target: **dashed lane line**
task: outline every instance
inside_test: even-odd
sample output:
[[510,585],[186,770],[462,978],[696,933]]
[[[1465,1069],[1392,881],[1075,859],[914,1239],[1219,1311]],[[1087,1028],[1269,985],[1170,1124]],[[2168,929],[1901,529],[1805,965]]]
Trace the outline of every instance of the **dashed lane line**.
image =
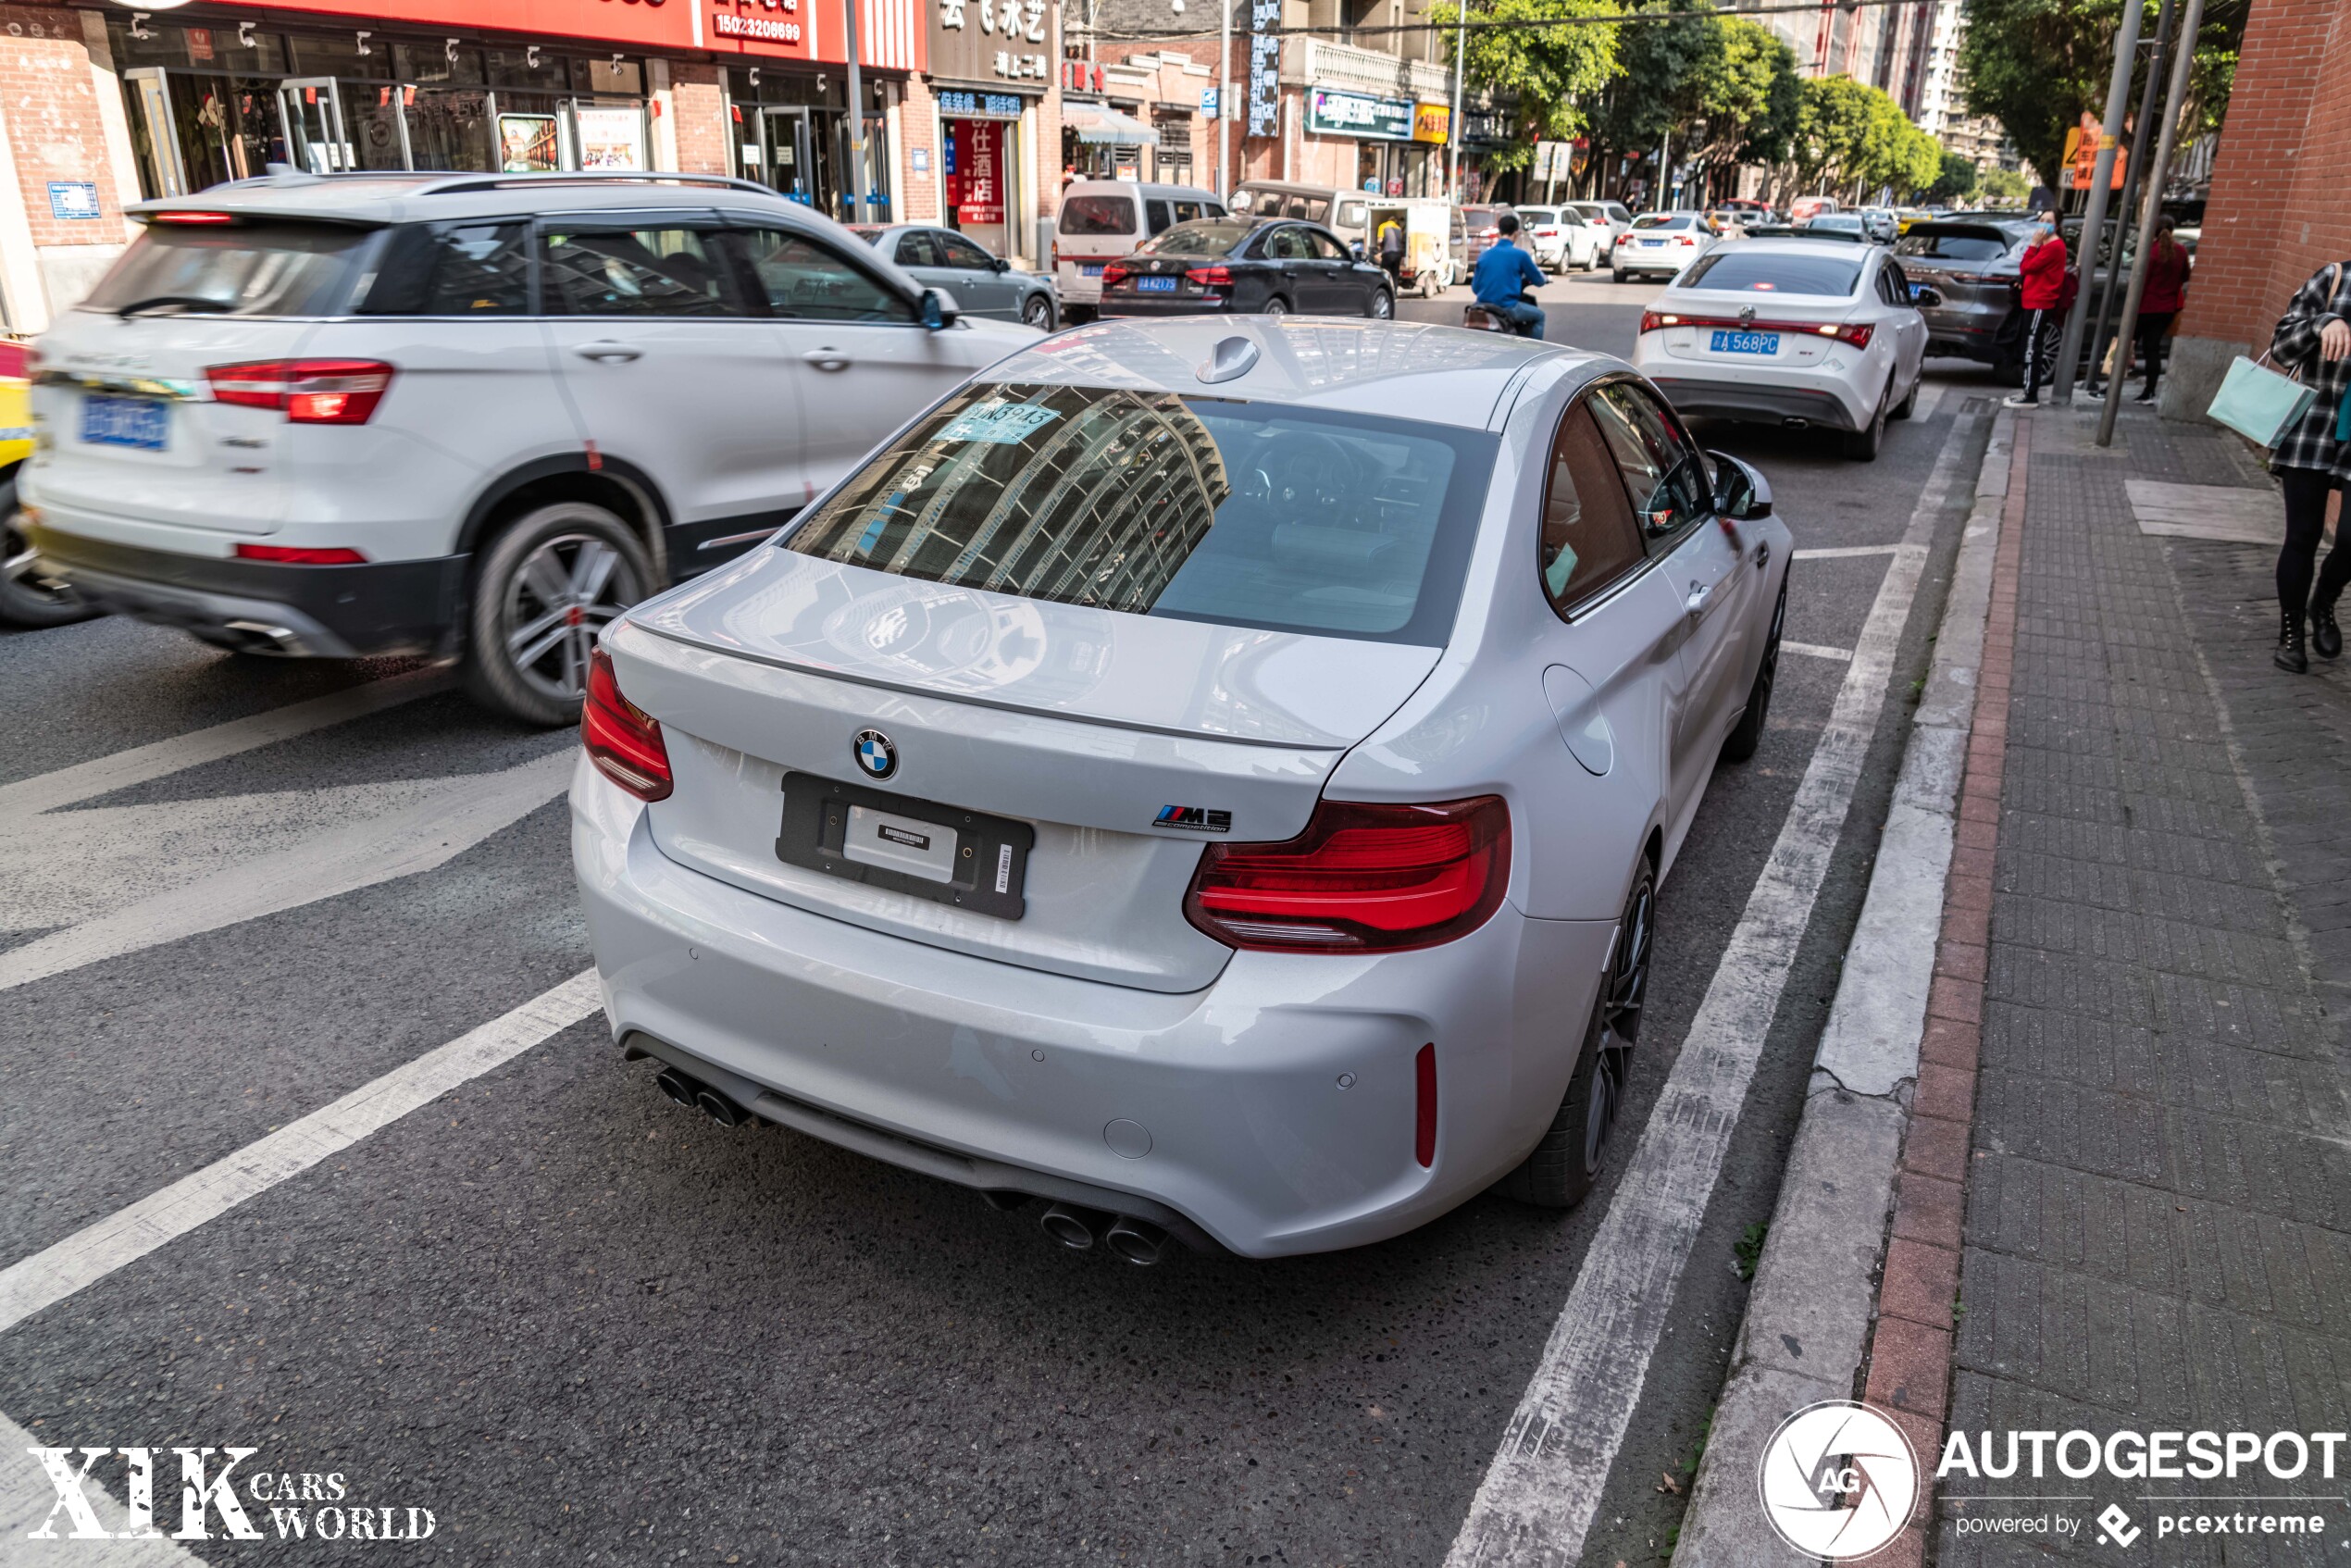
[[1893,543],[1827,547],[1798,548],[1791,554],[1794,560],[1837,559],[1896,554],[1903,548],[1901,542]]
[[1836,662],[1850,663],[1854,656],[1853,650],[1832,646],[1788,641],[1784,639],[1780,645],[1782,653]]
[[1743,1107],[1751,1077],[1837,841],[1885,704],[1887,685],[1937,517],[1957,489],[1974,419],[1955,421],[1876,595],[1829,717],[1775,842],[1579,1270],[1540,1359],[1447,1557],[1447,1568],[1569,1567],[1579,1561]]
[[0,1272],[0,1333],[305,1170],[447,1092],[535,1047],[599,1010],[602,997],[595,971],[591,968],[268,1135]]
[[118,753],[0,787],[0,819],[37,814],[374,713],[451,688],[454,677],[444,667],[433,666],[402,674]]

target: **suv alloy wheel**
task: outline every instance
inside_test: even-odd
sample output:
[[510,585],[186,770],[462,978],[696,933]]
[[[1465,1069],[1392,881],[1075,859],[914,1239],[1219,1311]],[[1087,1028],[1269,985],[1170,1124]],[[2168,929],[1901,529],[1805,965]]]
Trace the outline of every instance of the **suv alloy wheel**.
[[653,570],[644,545],[619,517],[604,508],[582,502],[558,502],[533,509],[508,525],[483,552],[466,613],[466,683],[470,693],[486,705],[528,723],[552,728],[578,722],[585,693],[591,653],[603,626],[653,588]]

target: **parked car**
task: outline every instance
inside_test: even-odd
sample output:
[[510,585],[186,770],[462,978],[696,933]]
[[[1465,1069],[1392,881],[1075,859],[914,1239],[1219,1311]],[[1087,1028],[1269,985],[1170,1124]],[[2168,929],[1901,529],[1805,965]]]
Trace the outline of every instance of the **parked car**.
[[1634,219],[1631,231],[1618,242],[1611,268],[1615,282],[1645,277],[1673,277],[1716,243],[1716,237],[1707,226],[1704,214],[1695,211],[1665,211],[1641,214]]
[[1515,208],[1537,264],[1555,275],[1568,270],[1589,271],[1598,265],[1603,230],[1588,222],[1572,207],[1524,206]]
[[963,315],[1020,322],[1048,332],[1055,329],[1060,317],[1053,278],[1015,268],[956,230],[930,226],[858,226],[851,229],[924,285],[948,290]]
[[1369,207],[1387,199],[1358,188],[1320,183],[1271,180],[1246,180],[1232,192],[1230,213],[1266,218],[1284,218],[1321,225],[1348,244],[1371,241]]
[[1477,258],[1500,237],[1498,221],[1501,214],[1517,210],[1509,204],[1469,204],[1462,207],[1467,242],[1463,279],[1474,272]]
[[1833,242],[1846,242],[1868,244],[1878,243],[1869,224],[1861,214],[1853,212],[1829,212],[1817,214],[1797,226],[1795,232],[1799,236]]
[[1568,205],[1584,216],[1586,220],[1603,229],[1598,261],[1601,266],[1611,265],[1616,245],[1632,226],[1632,215],[1622,203],[1613,201],[1572,202]]
[[1106,263],[1131,253],[1141,241],[1163,232],[1173,224],[1225,215],[1226,206],[1214,193],[1196,187],[1122,180],[1079,180],[1066,186],[1056,222],[1053,256],[1056,291],[1064,317],[1074,322],[1089,318],[1100,299],[1101,272]]
[[2018,218],[1996,219],[1942,219],[1915,224],[1893,247],[1904,272],[1914,285],[1931,287],[1937,297],[1920,311],[1930,333],[1930,353],[1958,356],[2009,369],[2021,368],[2021,335],[2006,328],[2018,305],[2019,263],[2033,225]]
[[1869,206],[1859,210],[1864,232],[1872,243],[1891,244],[1898,236],[1901,227],[1898,216],[1894,209],[1881,206]]
[[85,617],[93,612],[53,569],[42,562],[31,545],[27,523],[18,492],[19,472],[34,447],[27,374],[27,350],[22,343],[0,342],[0,625],[36,628],[55,627]]
[[476,698],[529,723],[576,720],[596,632],[628,604],[771,534],[917,406],[1039,334],[1016,324],[970,320],[838,224],[757,184],[704,176],[275,175],[131,207],[143,229],[90,296],[43,335],[33,404],[46,437],[19,477],[40,560],[91,601],[241,653],[341,657],[386,653],[459,655]]
[[573,861],[614,1042],[672,1097],[729,1123],[765,1120],[1033,1212],[1055,1239],[1151,1263],[1173,1238],[1260,1258],[1358,1246],[1413,1229],[1488,1188],[1547,1206],[1578,1201],[1632,1129],[1617,1121],[1654,953],[1657,901],[1718,763],[1751,755],[1769,718],[1793,541],[1751,467],[1701,449],[1642,377],[1609,356],[1416,323],[1327,324],[1192,317],[1081,327],[999,364],[914,418],[809,516],[740,565],[627,612],[605,634],[572,792]]
[[1337,315],[1386,318],[1395,314],[1392,282],[1377,265],[1356,256],[1328,230],[1313,224],[1237,216],[1178,224],[1105,268],[1099,308],[1103,317],[1190,314]]
[[1792,226],[1801,227],[1817,215],[1840,211],[1840,205],[1835,198],[1822,195],[1806,195],[1794,198],[1788,206],[1787,220]]
[[1929,335],[1898,263],[1884,248],[1800,240],[1753,240],[1723,247],[1702,257],[1645,311],[1634,361],[1684,414],[1844,430],[1847,455],[1873,461],[1888,417],[1908,418],[1915,404]]

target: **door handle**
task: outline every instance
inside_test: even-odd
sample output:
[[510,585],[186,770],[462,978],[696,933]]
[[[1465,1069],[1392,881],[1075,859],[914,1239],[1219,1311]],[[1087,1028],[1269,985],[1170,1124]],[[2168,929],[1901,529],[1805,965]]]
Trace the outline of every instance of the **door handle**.
[[573,351],[578,355],[600,362],[628,362],[641,358],[642,350],[625,343],[612,341],[594,341],[577,345]]
[[802,356],[803,361],[824,371],[836,372],[849,367],[853,361],[846,353],[830,347],[821,347],[805,353]]
[[1761,570],[1767,568],[1771,556],[1771,549],[1767,541],[1758,544],[1755,559],[1757,569]]
[[1686,602],[1686,612],[1693,621],[1703,618],[1720,591],[1723,579],[1714,583],[1703,585],[1693,579]]

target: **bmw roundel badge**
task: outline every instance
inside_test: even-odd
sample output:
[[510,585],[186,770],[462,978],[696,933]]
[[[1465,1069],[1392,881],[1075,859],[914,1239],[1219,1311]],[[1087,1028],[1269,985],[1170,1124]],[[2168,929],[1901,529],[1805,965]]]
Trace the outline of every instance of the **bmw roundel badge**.
[[853,755],[861,770],[874,779],[887,779],[895,773],[898,763],[896,748],[888,737],[877,729],[868,728],[858,732],[853,742]]

